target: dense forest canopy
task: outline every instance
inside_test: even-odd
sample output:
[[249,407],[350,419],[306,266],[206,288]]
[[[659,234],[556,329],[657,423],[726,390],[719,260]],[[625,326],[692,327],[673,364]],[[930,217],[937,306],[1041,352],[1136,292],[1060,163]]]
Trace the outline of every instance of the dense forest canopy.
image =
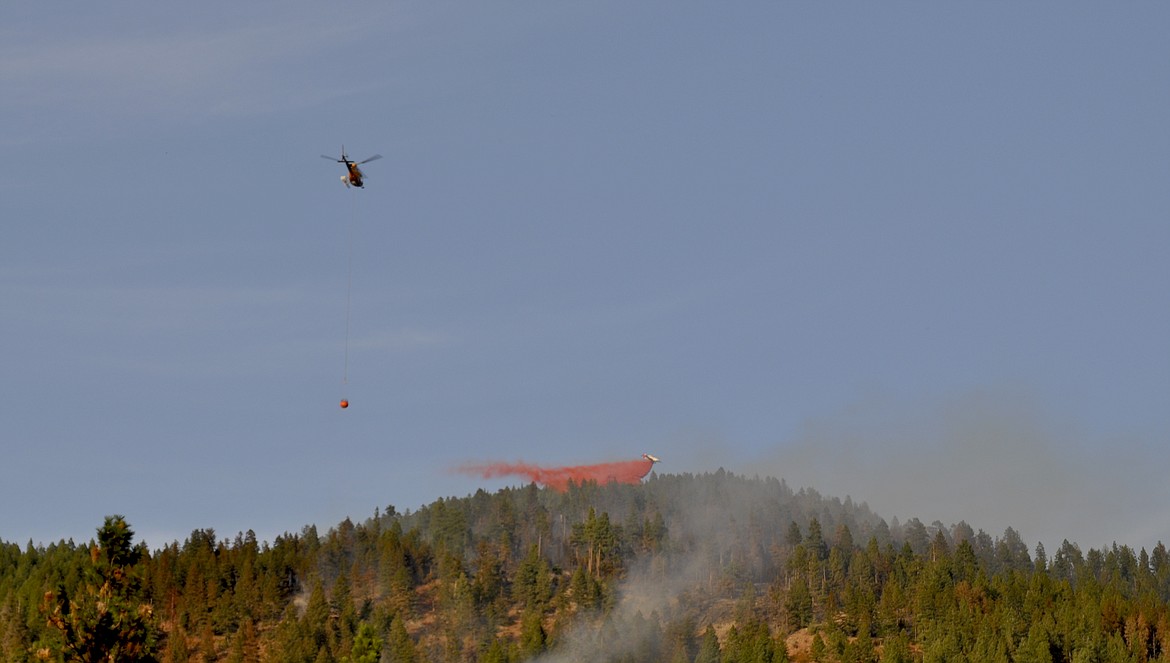
[[261,543],[251,531],[226,538],[207,528],[155,551],[136,542],[124,516],[107,517],[94,541],[39,546],[0,542],[0,661],[99,661],[363,662],[378,661],[724,661],[1170,661],[1170,558],[1164,545],[1136,552],[1125,545],[1086,551],[1067,541],[1050,554],[1039,543],[1032,550],[1011,527],[996,538],[967,524],[885,521],[863,504],[790,488],[783,480],[739,476],[721,471],[698,475],[653,475],[641,485],[584,483],[559,492],[531,485],[436,501],[415,511],[380,508],[360,523],[347,519],[323,533],[312,525]]

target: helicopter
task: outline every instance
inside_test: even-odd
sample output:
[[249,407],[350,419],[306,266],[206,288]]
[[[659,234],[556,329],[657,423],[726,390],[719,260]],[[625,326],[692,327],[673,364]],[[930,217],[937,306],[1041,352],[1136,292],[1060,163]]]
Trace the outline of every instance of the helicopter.
[[364,160],[356,162],[349,159],[346,154],[344,146],[342,147],[340,160],[330,156],[321,155],[322,158],[339,163],[344,163],[347,169],[347,174],[341,176],[341,181],[348,187],[353,186],[359,188],[364,188],[363,179],[363,174],[357,166],[382,158],[382,155],[376,154]]

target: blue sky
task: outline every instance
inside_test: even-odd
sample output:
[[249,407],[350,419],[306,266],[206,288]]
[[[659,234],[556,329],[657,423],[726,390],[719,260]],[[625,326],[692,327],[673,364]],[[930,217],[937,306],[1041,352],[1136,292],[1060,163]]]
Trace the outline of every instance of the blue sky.
[[[1170,541],[1170,323],[1170,187],[1170,10],[1161,5],[847,3],[554,2],[210,3],[180,8],[125,1],[97,8],[0,8],[0,218],[0,390],[0,538],[15,542],[89,538],[105,514],[122,513],[153,547],[209,526],[225,537],[250,528],[266,539],[312,522],[324,527],[393,504],[401,510],[504,485],[451,472],[459,463],[498,460],[562,464],[661,455],[663,471],[760,473],[868,504],[883,516],[968,523],[998,536],[1007,525],[1053,549],[1066,537],[1086,547]],[[348,192],[325,160],[343,144],[356,159],[378,153],[364,191]],[[353,236],[348,387],[343,386],[347,263]]]

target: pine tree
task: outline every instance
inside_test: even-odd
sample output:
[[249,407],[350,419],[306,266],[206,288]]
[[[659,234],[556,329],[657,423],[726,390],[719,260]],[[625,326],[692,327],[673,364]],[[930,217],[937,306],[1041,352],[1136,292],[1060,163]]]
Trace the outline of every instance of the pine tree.
[[259,651],[254,627],[250,619],[246,619],[232,640],[231,652],[228,659],[228,663],[259,663]]
[[813,638],[810,648],[810,655],[812,660],[816,663],[825,663],[830,660],[828,650],[829,649],[820,633],[816,633]]
[[824,538],[819,520],[815,517],[810,520],[808,527],[808,535],[805,540],[805,545],[815,560],[822,561],[828,559],[829,550]]
[[98,543],[91,547],[91,564],[87,571],[88,580],[80,593],[70,597],[62,588],[45,595],[48,624],[59,632],[61,652],[67,661],[82,663],[125,662],[129,663],[155,661],[156,633],[150,604],[142,600],[137,567],[143,556],[143,550],[132,545],[133,532],[121,515],[108,516],[98,531]]
[[803,575],[798,575],[793,581],[784,601],[785,614],[788,628],[792,630],[798,630],[807,626],[812,622],[813,614],[813,599]]
[[877,663],[878,658],[871,639],[867,633],[858,636],[846,644],[844,655],[842,657],[842,663]]
[[362,621],[357,630],[350,655],[342,659],[343,663],[379,663],[383,642],[371,624]]
[[553,594],[552,574],[547,561],[541,556],[537,545],[533,544],[529,549],[528,553],[515,572],[512,590],[513,598],[521,603],[523,609],[532,609],[543,610],[547,605]]
[[795,521],[790,521],[785,539],[786,544],[791,547],[795,547],[803,542],[803,536],[799,526]]
[[187,663],[190,659],[190,648],[187,641],[187,634],[180,626],[167,636],[162,656],[162,663]]
[[909,639],[902,633],[898,633],[885,639],[883,644],[879,663],[913,663],[914,659],[911,652]]
[[5,599],[3,607],[0,611],[0,660],[9,661],[13,663],[24,663],[30,659],[31,634],[28,627],[25,623],[15,596],[10,593]]
[[492,638],[484,647],[479,659],[479,663],[510,663],[512,659],[506,646],[499,638]]
[[698,653],[695,658],[694,663],[722,663],[719,640],[713,626],[709,625],[705,631],[700,644]]
[[405,623],[401,617],[397,615],[392,619],[388,637],[386,662],[391,663],[416,663],[419,659],[418,653],[412,640],[405,627]]
[[209,622],[204,622],[201,632],[197,651],[200,656],[198,660],[202,663],[212,663],[218,660],[214,633]]
[[1018,663],[1053,663],[1049,637],[1046,629],[1041,623],[1033,623],[1026,637],[1020,643],[1012,659]]
[[547,634],[543,626],[541,613],[536,610],[529,610],[523,616],[521,622],[520,647],[521,654],[527,658],[533,658],[544,652],[547,646]]
[[325,649],[327,654],[330,643],[330,607],[321,581],[317,579],[314,583],[309,596],[305,612],[300,621],[300,627],[299,631],[302,638],[306,640],[306,649],[316,655],[321,649]]

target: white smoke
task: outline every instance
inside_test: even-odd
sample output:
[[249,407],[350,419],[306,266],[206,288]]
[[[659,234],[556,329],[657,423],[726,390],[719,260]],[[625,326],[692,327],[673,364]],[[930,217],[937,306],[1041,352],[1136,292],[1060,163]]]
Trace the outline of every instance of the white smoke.
[[1027,393],[1000,390],[974,392],[929,403],[898,403],[876,398],[854,404],[840,412],[807,421],[797,435],[751,466],[754,471],[782,477],[795,486],[809,486],[829,495],[849,495],[868,504],[886,520],[915,518],[952,524],[962,520],[995,536],[1012,526],[1031,547],[1040,542],[1053,551],[1066,538],[1087,550],[1117,543],[1150,548],[1170,530],[1170,498],[1155,463],[1144,461],[1141,441],[1095,435],[1048,411]]
[[655,634],[661,635],[664,623],[687,609],[680,601],[689,593],[701,586],[708,573],[708,568],[696,554],[669,561],[669,570],[665,564],[656,566],[652,560],[631,569],[618,588],[618,602],[601,624],[581,619],[555,644],[555,650],[534,659],[538,663],[596,663],[635,656],[650,647]]

